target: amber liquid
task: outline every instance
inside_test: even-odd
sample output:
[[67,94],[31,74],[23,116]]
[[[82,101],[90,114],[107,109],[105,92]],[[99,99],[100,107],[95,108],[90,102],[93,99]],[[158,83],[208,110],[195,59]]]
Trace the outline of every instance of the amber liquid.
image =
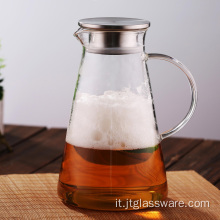
[[91,149],[73,146],[67,143],[66,144],[59,178],[58,189],[58,196],[66,203],[80,207],[99,210],[109,210],[120,211],[125,210],[125,208],[116,207],[116,199],[120,199],[122,201],[129,199],[133,200],[152,201],[162,200],[166,198],[167,194],[167,188],[166,177],[161,149],[160,145],[149,148],[132,150],[107,150]]

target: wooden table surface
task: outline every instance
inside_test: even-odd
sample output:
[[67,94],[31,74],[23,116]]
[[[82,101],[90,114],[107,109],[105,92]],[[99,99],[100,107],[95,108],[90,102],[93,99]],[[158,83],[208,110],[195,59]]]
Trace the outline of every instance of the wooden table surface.
[[[0,144],[0,174],[14,174],[43,173],[58,173],[60,168],[65,141],[66,129],[48,129],[45,127],[23,126],[7,125],[5,127],[5,136],[9,144],[13,147],[14,151],[11,153],[7,152],[4,146]],[[167,138],[162,143],[162,148],[166,170],[194,170],[217,187],[220,188],[220,141],[199,139],[181,138]]]

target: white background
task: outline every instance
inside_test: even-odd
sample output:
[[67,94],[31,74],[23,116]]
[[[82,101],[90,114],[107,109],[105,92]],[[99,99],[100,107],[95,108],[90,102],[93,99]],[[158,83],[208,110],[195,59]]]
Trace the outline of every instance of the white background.
[[[163,53],[175,57],[184,63],[191,71],[197,83],[199,98],[196,112],[190,122],[175,136],[220,139],[220,86],[220,1],[216,0],[168,0],[164,1],[152,0],[113,0],[109,1],[97,0],[82,0],[78,1],[70,0],[0,0],[0,37],[2,45],[0,56],[5,58],[6,68],[2,71],[5,79],[4,85],[5,91],[5,106],[4,119],[5,123],[31,125],[45,125],[49,127],[66,127],[68,123],[77,73],[81,57],[82,48],[78,41],[73,37],[73,33],[78,29],[78,19],[91,17],[108,16],[143,18],[152,22],[146,36],[146,52]],[[154,97],[159,128],[161,132],[166,130],[177,124],[185,115],[189,107],[191,98],[187,81],[183,73],[171,64],[155,60],[157,61],[148,61],[150,75]]]

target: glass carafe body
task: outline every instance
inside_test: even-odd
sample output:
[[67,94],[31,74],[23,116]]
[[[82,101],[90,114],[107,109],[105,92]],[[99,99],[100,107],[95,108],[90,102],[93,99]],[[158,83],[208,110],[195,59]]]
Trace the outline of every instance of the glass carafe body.
[[[119,31],[101,31],[81,29],[76,34],[83,46],[83,52],[73,99],[73,104],[66,138],[66,142],[58,185],[58,195],[64,202],[79,207],[100,210],[133,210],[134,201],[138,201],[139,209],[148,207],[150,203],[166,199],[167,194],[167,182],[160,142],[163,138],[180,129],[176,126],[173,131],[160,135],[158,131],[150,82],[146,61],[150,56],[144,52],[144,40],[146,29],[141,30]],[[124,39],[129,39],[127,45],[125,40],[118,40],[118,33]],[[107,40],[106,47],[98,42]]]

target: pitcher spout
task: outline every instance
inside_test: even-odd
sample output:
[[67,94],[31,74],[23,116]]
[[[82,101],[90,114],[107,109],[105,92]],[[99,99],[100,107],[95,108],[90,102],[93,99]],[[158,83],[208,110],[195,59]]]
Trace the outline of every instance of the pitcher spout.
[[80,28],[72,35],[77,38],[84,47],[86,43],[84,38],[84,34],[86,30],[82,28]]

